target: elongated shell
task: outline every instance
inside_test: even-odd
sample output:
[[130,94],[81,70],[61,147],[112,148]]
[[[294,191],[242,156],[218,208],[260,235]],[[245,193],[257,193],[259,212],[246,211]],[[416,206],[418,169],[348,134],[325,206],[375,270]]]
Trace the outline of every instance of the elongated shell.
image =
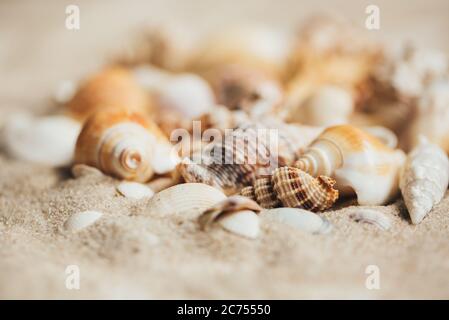
[[84,125],[76,143],[75,160],[75,164],[84,164],[96,167],[105,173],[123,179],[144,182],[148,181],[154,174],[154,165],[157,161],[162,160],[167,163],[171,161],[170,157],[164,155],[165,159],[158,159],[159,155],[160,145],[167,144],[165,138],[155,124],[142,115],[130,112],[126,110],[115,110],[111,111],[99,112],[91,116]]
[[139,85],[136,81],[131,72],[121,67],[110,67],[88,78],[80,87],[74,96],[68,103],[66,107],[68,114],[78,120],[83,121],[97,111],[121,108],[125,107],[131,111],[144,113],[149,111],[150,102],[146,93]]
[[150,201],[148,209],[149,213],[152,213],[160,215],[177,214],[193,210],[201,212],[226,199],[226,195],[214,188],[205,184],[197,183],[186,183],[184,184],[179,184],[166,189],[156,194]]
[[314,176],[324,175],[334,177],[337,187],[341,192],[349,187],[356,193],[359,204],[366,205],[382,205],[391,200],[399,191],[398,185],[399,171],[405,159],[405,155],[402,151],[389,148],[373,136],[355,127],[348,125],[329,127],[314,141],[299,159],[294,166]]
[[303,209],[291,208],[277,208],[263,211],[264,214],[266,214],[267,218],[289,225],[300,230],[314,234],[324,234],[328,233],[332,230],[332,226],[329,221],[323,218],[312,212]]
[[409,154],[406,162],[400,176],[400,186],[404,201],[410,215],[413,224],[419,224],[423,219],[431,210],[433,206],[440,202],[448,187],[449,181],[449,161],[447,156],[443,150],[436,145],[429,143],[426,139],[422,139],[420,144]]

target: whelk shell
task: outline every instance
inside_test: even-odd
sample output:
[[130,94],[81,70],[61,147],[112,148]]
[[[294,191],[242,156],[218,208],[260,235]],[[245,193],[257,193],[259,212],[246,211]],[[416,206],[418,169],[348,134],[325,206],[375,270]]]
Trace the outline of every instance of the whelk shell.
[[338,197],[338,191],[333,188],[335,181],[329,177],[321,176],[314,178],[305,172],[299,169],[291,167],[282,167],[275,169],[271,178],[265,178],[257,179],[253,186],[246,187],[241,191],[241,195],[248,195],[259,203],[263,208],[271,208],[281,206],[307,209],[313,211],[322,211],[331,207]]
[[76,213],[67,219],[67,220],[64,224],[64,228],[69,231],[79,231],[93,224],[104,215],[100,212],[96,211],[85,211],[83,212]]
[[151,105],[147,94],[135,80],[131,72],[124,68],[118,67],[109,67],[90,77],[83,83],[70,101],[66,104],[67,113],[74,118],[78,120],[83,121],[96,112],[100,110],[107,110],[125,107],[131,111],[144,113],[148,112]]
[[256,213],[260,212],[262,209],[256,202],[241,196],[232,196],[206,210],[199,218],[200,227],[204,230],[211,224],[217,221],[224,229],[236,234],[249,238],[256,238],[259,232],[259,218]]
[[327,219],[323,218],[312,212],[303,209],[293,208],[279,208],[275,209],[271,209],[263,211],[263,212],[268,219],[272,219],[291,226],[300,230],[315,234],[326,234],[330,232],[333,228],[331,223]]
[[439,203],[443,197],[448,187],[449,181],[449,161],[447,155],[441,148],[436,145],[429,143],[425,138],[421,138],[421,143],[414,149],[410,153],[400,175],[400,188],[407,208],[413,224],[419,224],[435,205]]
[[101,111],[94,114],[86,121],[76,143],[75,160],[76,164],[85,164],[96,167],[105,173],[122,179],[146,182],[153,176],[154,172],[163,173],[175,167],[176,163],[172,163],[171,168],[166,165],[176,161],[171,155],[168,142],[162,133],[154,123],[142,115],[130,112],[124,109],[116,109],[118,110]]
[[374,225],[383,230],[387,230],[390,229],[391,225],[391,220],[388,216],[381,212],[376,210],[370,209],[355,209],[353,213],[350,214],[350,217],[356,221],[358,221]]
[[208,185],[199,183],[186,183],[184,184],[179,184],[166,189],[158,193],[151,198],[148,209],[150,213],[162,215],[173,214],[177,214],[193,210],[198,211],[204,211],[222,200],[226,199],[226,195],[219,190]]
[[313,142],[302,156],[295,162],[294,166],[314,176],[325,175],[335,179],[337,188],[341,191],[347,192],[349,187],[356,193],[359,205],[382,205],[391,200],[399,192],[398,183],[399,171],[405,159],[405,154],[400,150],[395,150],[388,147],[375,137],[355,127],[348,125],[341,125],[328,128]]

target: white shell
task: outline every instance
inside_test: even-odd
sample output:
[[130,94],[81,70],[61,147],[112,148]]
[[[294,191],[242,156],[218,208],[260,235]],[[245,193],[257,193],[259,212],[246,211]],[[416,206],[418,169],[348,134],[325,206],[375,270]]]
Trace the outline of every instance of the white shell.
[[198,117],[212,109],[215,105],[215,100],[213,92],[211,88],[207,82],[199,76],[192,74],[179,74],[181,75],[172,76],[163,86],[158,93],[158,98],[161,105],[169,110],[177,112],[183,116],[191,119]]
[[257,238],[259,231],[260,227],[259,218],[257,214],[252,211],[248,210],[242,210],[225,216],[219,219],[218,222],[221,226],[223,228],[228,231],[241,236],[253,239]]
[[64,223],[64,228],[69,231],[78,231],[87,227],[88,227],[96,222],[103,215],[101,212],[95,211],[86,211],[82,212],[76,213],[69,217],[65,224]]
[[33,117],[29,115],[18,114],[6,120],[4,131],[5,135],[5,144],[9,153],[13,156],[18,159],[55,167],[68,166],[73,160],[76,141],[81,128],[80,123],[68,117],[62,116]]
[[386,230],[390,229],[391,225],[391,219],[383,213],[379,211],[371,209],[356,209],[352,214],[351,212],[350,217],[356,221],[372,224],[376,226],[381,229]]
[[198,211],[199,213],[211,207],[217,203],[226,199],[226,195],[219,190],[208,185],[199,183],[186,183],[184,184],[179,184],[164,190],[156,194],[150,201],[148,210],[149,212],[161,215],[176,214],[192,210]]
[[332,230],[332,226],[328,220],[323,218],[312,212],[306,210],[295,208],[277,208],[263,211],[266,217],[286,224],[303,231],[315,234],[324,234],[328,233]]
[[59,83],[53,95],[53,99],[59,104],[63,104],[67,103],[72,99],[76,92],[77,88],[77,84],[73,81],[68,80],[64,80]]
[[117,191],[121,194],[127,198],[129,198],[139,200],[139,199],[153,197],[154,193],[150,188],[143,184],[135,182],[121,182],[117,187]]
[[430,211],[434,205],[440,202],[448,187],[449,181],[449,161],[447,156],[443,150],[436,145],[429,143],[426,139],[422,138],[420,144],[409,154],[400,176],[400,187],[404,200],[406,206],[409,212],[413,224],[419,224]]

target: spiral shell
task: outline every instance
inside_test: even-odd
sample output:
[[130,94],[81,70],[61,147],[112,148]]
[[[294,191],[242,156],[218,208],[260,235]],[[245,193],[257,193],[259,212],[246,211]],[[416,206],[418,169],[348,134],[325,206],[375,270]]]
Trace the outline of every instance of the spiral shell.
[[[168,144],[165,138],[156,125],[142,115],[122,109],[116,110],[102,111],[94,114],[85,123],[77,141],[75,153],[75,164],[84,164],[96,167],[105,173],[123,179],[144,182],[148,181],[154,174],[154,163],[161,145]],[[170,158],[163,161],[169,162]]]
[[301,170],[291,167],[282,167],[275,170],[271,178],[265,178],[259,179],[251,186],[246,187],[241,191],[241,195],[248,195],[259,203],[263,208],[272,208],[281,206],[307,209],[313,211],[322,211],[327,209],[332,206],[338,198],[338,191],[333,188],[335,181],[329,177],[323,176],[315,178]]
[[84,82],[71,100],[67,103],[66,108],[68,114],[74,118],[83,121],[97,111],[102,110],[116,109],[125,107],[132,111],[145,113],[149,111],[151,103],[145,91],[139,85],[136,81],[131,72],[124,68],[118,67],[109,67],[94,75],[89,78]]
[[329,127],[313,142],[302,156],[295,162],[294,166],[314,176],[324,175],[333,177],[336,181],[340,191],[347,190],[348,187],[356,192],[359,204],[368,205],[379,205],[384,204],[390,200],[398,193],[398,179],[399,171],[405,159],[404,153],[400,150],[395,150],[388,147],[375,137],[355,127],[348,125]]

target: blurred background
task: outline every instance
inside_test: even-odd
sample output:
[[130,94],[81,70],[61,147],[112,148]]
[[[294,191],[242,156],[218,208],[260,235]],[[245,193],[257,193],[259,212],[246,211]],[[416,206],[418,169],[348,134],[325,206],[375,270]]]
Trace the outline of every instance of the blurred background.
[[[280,29],[295,30],[306,17],[316,13],[335,13],[348,19],[363,29],[366,17],[365,9],[370,3],[380,7],[381,26],[380,30],[367,31],[376,37],[394,46],[410,40],[418,45],[449,51],[449,0],[381,0],[375,1],[349,0],[316,0],[312,1],[290,0],[231,0],[227,1],[207,0],[94,0],[73,0],[69,1],[51,0],[34,1],[30,0],[0,0],[0,113],[11,109],[30,108],[44,108],[43,98],[48,97],[61,80],[70,79],[76,80],[104,63],[106,58],[129,41],[130,37],[144,24],[170,23],[185,26],[200,34],[222,28],[234,24],[264,24]],[[65,29],[66,6],[71,4],[79,5],[81,15],[81,28],[77,32]]]

